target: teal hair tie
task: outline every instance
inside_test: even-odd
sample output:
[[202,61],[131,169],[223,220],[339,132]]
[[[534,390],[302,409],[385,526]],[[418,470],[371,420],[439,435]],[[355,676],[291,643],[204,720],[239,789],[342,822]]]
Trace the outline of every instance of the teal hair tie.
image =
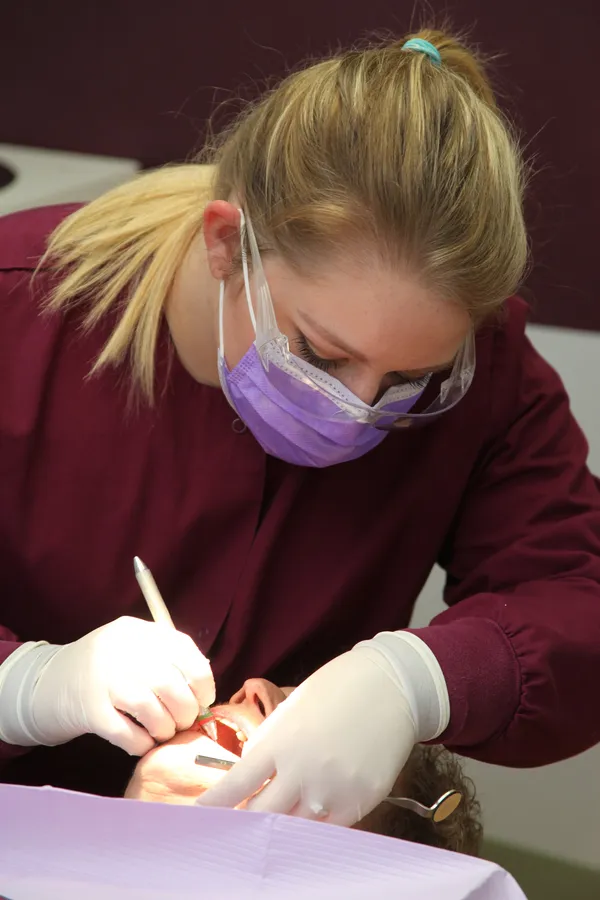
[[437,48],[433,44],[426,40],[419,38],[414,38],[405,42],[401,49],[404,50],[412,50],[423,53],[428,56],[431,61],[437,66],[441,66],[442,61],[441,56]]

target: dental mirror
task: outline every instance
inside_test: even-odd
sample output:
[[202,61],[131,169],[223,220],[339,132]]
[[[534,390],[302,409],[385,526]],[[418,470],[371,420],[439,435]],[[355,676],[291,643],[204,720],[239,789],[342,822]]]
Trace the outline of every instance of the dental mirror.
[[384,799],[392,804],[412,811],[424,818],[430,819],[436,822],[440,822],[446,819],[457,809],[462,799],[462,795],[459,791],[451,790],[442,795],[430,808],[414,800],[408,798],[392,797],[390,796]]

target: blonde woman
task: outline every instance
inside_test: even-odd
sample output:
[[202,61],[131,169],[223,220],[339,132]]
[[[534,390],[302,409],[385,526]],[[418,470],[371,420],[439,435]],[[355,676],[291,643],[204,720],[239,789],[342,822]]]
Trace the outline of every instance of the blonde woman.
[[[586,447],[558,378],[524,338],[526,307],[515,297],[528,255],[522,211],[523,169],[517,145],[474,55],[447,34],[425,31],[402,40],[336,55],[292,75],[243,115],[205,156],[209,168],[192,163],[149,173],[83,207],[28,211],[0,220],[0,740],[4,779],[121,794],[134,756],[190,727],[201,706],[227,694],[250,674],[300,686],[248,740],[243,758],[200,802],[271,810],[351,825],[380,803],[418,742],[438,742],[468,755],[509,766],[543,765],[586,749],[600,738],[600,706],[587,686],[600,678],[600,498],[586,466]],[[407,630],[415,599],[436,560],[446,568],[448,609],[427,628]],[[177,632],[148,622],[131,567],[136,553],[150,566],[171,610]]]

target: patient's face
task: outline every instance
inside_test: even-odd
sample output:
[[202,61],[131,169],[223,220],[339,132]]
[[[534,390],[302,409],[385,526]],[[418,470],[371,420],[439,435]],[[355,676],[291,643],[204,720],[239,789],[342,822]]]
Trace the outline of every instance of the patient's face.
[[210,767],[200,766],[195,763],[196,755],[212,756],[237,762],[241,754],[243,743],[275,708],[283,701],[291,690],[286,691],[263,679],[249,679],[228,703],[212,707],[217,729],[217,743],[207,736],[199,725],[178,734],[171,740],[154,748],[139,761],[125,796],[181,804],[193,804],[196,798],[223,776],[224,772]]
[[[280,688],[263,679],[249,679],[227,704],[212,707],[212,711],[217,721],[217,743],[204,734],[199,727],[177,734],[174,738],[152,750],[138,762],[134,775],[124,796],[133,799],[140,799],[179,804],[193,804],[196,798],[224,775],[223,771],[195,764],[196,755],[212,756],[235,761],[240,757],[244,742],[264,720],[291,692],[292,688]],[[364,830],[377,830],[377,819],[384,813],[380,805],[354,827]],[[395,793],[403,793],[402,773],[393,789]]]

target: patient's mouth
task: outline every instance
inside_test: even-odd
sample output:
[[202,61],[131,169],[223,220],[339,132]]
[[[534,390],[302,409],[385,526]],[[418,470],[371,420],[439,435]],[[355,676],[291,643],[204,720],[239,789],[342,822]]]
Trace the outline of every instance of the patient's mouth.
[[217,730],[217,742],[220,746],[240,757],[243,745],[247,740],[253,728],[253,724],[248,722],[238,709],[233,709],[227,705],[220,707],[213,707],[211,711]]

